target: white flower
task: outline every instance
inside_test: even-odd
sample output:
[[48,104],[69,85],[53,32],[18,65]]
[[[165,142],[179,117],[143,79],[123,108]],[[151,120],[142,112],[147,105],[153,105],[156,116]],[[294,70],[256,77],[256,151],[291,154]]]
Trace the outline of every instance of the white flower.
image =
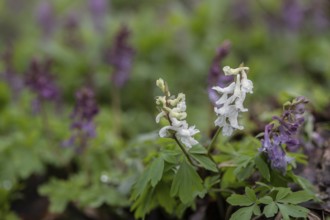
[[194,145],[198,144],[197,140],[192,137],[200,131],[194,127],[196,126],[189,126],[185,119],[187,116],[186,110],[185,95],[180,93],[176,99],[168,100],[168,103],[174,108],[164,107],[163,106],[163,110],[156,116],[156,122],[159,124],[160,118],[164,117],[168,115],[171,125],[166,126],[160,129],[159,134],[160,137],[169,137],[172,131],[178,140],[184,144],[187,148],[191,148]]
[[235,129],[242,130],[244,127],[238,124],[238,117],[240,112],[245,112],[249,110],[243,107],[243,103],[246,97],[246,93],[253,93],[253,85],[252,81],[247,79],[246,71],[250,69],[247,67],[240,67],[236,69],[232,69],[227,66],[222,69],[226,75],[236,75],[236,82],[231,83],[230,85],[224,88],[218,87],[214,87],[212,88],[222,95],[216,103],[219,107],[215,107],[214,110],[218,117],[215,121],[215,125],[222,128],[222,132],[224,136],[230,136]]

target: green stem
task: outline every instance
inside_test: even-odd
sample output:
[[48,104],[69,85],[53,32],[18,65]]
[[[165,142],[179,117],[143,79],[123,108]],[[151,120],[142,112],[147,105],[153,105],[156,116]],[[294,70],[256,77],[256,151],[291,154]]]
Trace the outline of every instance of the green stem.
[[225,216],[225,220],[231,219],[230,218],[233,208],[234,207],[230,205],[227,209]]
[[49,136],[50,132],[49,127],[49,123],[46,109],[45,104],[42,100],[41,103],[41,115],[42,125],[46,136]]
[[195,165],[191,159],[188,153],[185,148],[180,142],[175,135],[174,133],[172,137],[174,139],[179,146],[182,151],[188,160],[191,165],[194,166],[195,166]]
[[114,129],[116,134],[120,137],[121,135],[121,122],[122,124],[121,117],[121,103],[120,96],[118,88],[117,89],[115,85],[112,85],[112,91],[111,95],[112,99],[112,103],[114,118],[113,116],[114,124]]
[[209,153],[213,150],[214,146],[214,145],[221,130],[220,127],[218,127],[216,132],[212,139],[210,144],[208,148],[208,153]]

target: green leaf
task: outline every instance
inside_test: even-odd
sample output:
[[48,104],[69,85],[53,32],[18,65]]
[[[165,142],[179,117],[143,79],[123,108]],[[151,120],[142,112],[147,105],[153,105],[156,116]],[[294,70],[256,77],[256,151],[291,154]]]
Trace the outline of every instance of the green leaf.
[[202,180],[193,167],[184,160],[181,164],[173,180],[170,193],[172,197],[177,196],[179,197],[183,204],[184,203],[189,203],[193,201],[197,195],[202,196],[204,196],[204,189],[202,184]]
[[161,155],[162,158],[167,162],[172,164],[176,164],[178,163],[178,159],[180,155],[181,154],[177,154],[179,153],[175,151],[166,150],[168,151],[163,151]]
[[270,173],[269,168],[267,164],[261,156],[262,155],[259,155],[255,157],[255,163],[258,170],[262,176],[264,178],[268,181],[270,181]]
[[144,218],[146,214],[150,212],[151,210],[157,206],[157,199],[155,195],[154,197],[154,191],[150,186],[146,188],[145,188],[141,195],[135,200],[131,207],[131,210],[134,210],[134,216],[136,219],[140,218]]
[[254,206],[251,206],[247,207],[241,208],[231,215],[231,216],[230,220],[251,220],[252,214],[253,214]]
[[138,178],[135,184],[134,184],[132,193],[131,198],[134,200],[143,193],[148,185],[149,179],[149,171],[150,167],[149,167],[144,170],[144,171]]
[[313,195],[314,193],[315,195],[315,189],[313,185],[312,186],[311,182],[304,178],[300,176],[296,175],[292,172],[291,172],[289,173],[288,173],[295,182],[299,184],[302,188],[303,189]]
[[248,187],[245,188],[245,193],[250,200],[255,202],[257,199],[256,195],[253,189],[252,189]]
[[204,154],[204,155],[208,153],[206,148],[200,145],[196,145],[192,147],[189,151],[189,153],[194,154]]
[[259,199],[259,201],[260,203],[265,204],[269,204],[273,202],[273,198],[269,196],[266,196]]
[[265,206],[263,211],[264,215],[268,218],[272,217],[278,212],[278,208],[275,202],[273,202],[269,203],[269,204]]
[[170,185],[167,183],[161,182],[156,186],[155,191],[155,195],[157,198],[158,202],[169,214],[173,213],[174,209],[175,209],[177,204],[175,198],[171,197],[170,194]]
[[298,204],[304,202],[305,202],[312,199],[313,197],[312,195],[307,192],[302,190],[303,191],[294,192],[279,200],[277,201],[284,203]]
[[209,189],[216,184],[220,183],[220,175],[215,175],[217,176],[210,176],[206,177],[204,181],[204,185],[206,189]]
[[149,173],[150,177],[149,178],[151,179],[151,183],[152,187],[155,187],[157,183],[161,180],[163,174],[164,166],[164,160],[160,157],[159,157],[153,161],[150,166],[150,170]]
[[291,193],[291,189],[289,188],[277,187],[279,188],[275,188],[279,191],[278,192],[276,196],[276,199],[274,200],[278,201],[285,197],[289,194]]
[[233,194],[231,196],[227,198],[227,202],[232,205],[235,206],[249,206],[253,204],[254,202],[249,198],[245,195]]
[[157,183],[161,180],[163,174],[164,168],[164,160],[160,157],[159,157],[153,161],[144,171],[138,178],[135,184],[134,185],[132,194],[131,198],[134,200],[139,196],[140,196],[145,189],[148,185],[149,181],[151,182],[152,187],[155,187]]
[[289,216],[296,218],[306,218],[309,212],[309,210],[303,207],[295,205],[291,205],[277,204],[278,208],[279,208],[284,220],[288,220],[290,219]]
[[240,181],[242,181],[246,179],[250,176],[251,176],[254,170],[254,164],[249,162],[249,163],[246,164],[246,165],[237,167],[234,171],[234,175],[235,174],[237,179]]
[[261,211],[259,206],[256,204],[254,205],[253,214],[257,216],[261,215]]
[[218,171],[215,163],[208,157],[204,155],[200,154],[191,154],[192,157],[204,168],[211,171],[216,172]]

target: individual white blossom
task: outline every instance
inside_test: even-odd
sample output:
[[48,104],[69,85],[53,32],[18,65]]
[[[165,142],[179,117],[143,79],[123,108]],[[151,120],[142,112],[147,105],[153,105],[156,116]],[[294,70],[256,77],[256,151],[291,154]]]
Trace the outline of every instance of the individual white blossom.
[[170,121],[170,125],[164,127],[160,129],[159,133],[160,137],[169,137],[173,133],[180,142],[184,144],[187,148],[191,148],[194,145],[198,144],[197,140],[192,137],[200,131],[194,127],[196,126],[189,126],[185,119],[186,119],[187,115],[186,110],[185,96],[182,92],[176,97],[178,98],[169,97],[166,100],[166,96],[158,97],[156,101],[157,104],[162,106],[161,111],[156,117],[156,122],[159,123],[160,119],[164,117]]
[[226,75],[236,75],[236,81],[232,83],[229,86],[222,88],[218,86],[212,88],[222,95],[216,103],[217,105],[214,110],[218,117],[214,122],[216,126],[222,128],[222,132],[224,136],[231,136],[235,129],[242,130],[244,127],[238,124],[238,117],[240,112],[245,112],[249,110],[243,107],[243,103],[246,97],[246,93],[253,93],[253,84],[251,80],[247,79],[246,71],[250,69],[247,67],[241,67],[233,69],[227,66],[222,69]]

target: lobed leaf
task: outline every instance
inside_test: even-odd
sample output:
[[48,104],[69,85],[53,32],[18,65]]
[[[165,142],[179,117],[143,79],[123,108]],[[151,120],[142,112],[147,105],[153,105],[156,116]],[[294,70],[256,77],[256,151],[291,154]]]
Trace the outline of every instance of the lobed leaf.
[[205,155],[199,154],[191,154],[192,157],[204,168],[211,171],[216,172],[218,171],[216,165],[210,158]]
[[246,195],[250,200],[255,202],[257,199],[256,195],[253,189],[252,189],[248,187],[245,188],[245,193]]
[[279,187],[275,189],[279,190],[278,191],[277,196],[276,194],[276,199],[274,200],[279,201],[291,193],[292,193],[290,188],[287,188]]
[[259,155],[255,157],[255,161],[256,167],[260,173],[262,177],[266,179],[268,181],[270,181],[270,173],[269,168],[267,164],[261,156],[262,155]]
[[306,218],[308,214],[309,210],[305,208],[300,206],[287,204],[288,205],[282,204],[277,204],[278,207],[282,215],[284,220],[290,220],[289,216],[296,218]]
[[253,201],[245,195],[233,194],[231,196],[227,198],[227,202],[232,205],[235,206],[249,206],[253,204],[255,202]]
[[152,187],[155,187],[157,183],[161,180],[163,174],[164,168],[164,160],[160,157],[159,157],[153,161],[150,166],[149,175],[149,179],[150,177]]
[[189,203],[193,201],[197,195],[202,196],[204,196],[204,188],[202,184],[202,180],[193,167],[184,160],[180,165],[180,166],[177,172],[174,177],[171,187],[170,194],[173,197],[177,195],[184,204]]
[[268,218],[272,217],[278,212],[278,208],[275,202],[272,202],[270,203],[264,207],[263,214]]
[[279,200],[277,201],[284,203],[294,204],[298,204],[304,202],[305,202],[312,199],[313,197],[312,195],[305,191],[301,190],[302,191],[294,192]]
[[252,214],[253,214],[254,206],[251,206],[247,207],[241,208],[232,214],[230,220],[251,220]]
[[207,149],[204,147],[200,145],[197,145],[193,146],[190,150],[189,148],[189,153],[194,154],[204,154],[204,155],[208,153]]
[[273,202],[273,198],[269,196],[266,196],[259,199],[259,201],[260,203],[265,204],[269,204]]

